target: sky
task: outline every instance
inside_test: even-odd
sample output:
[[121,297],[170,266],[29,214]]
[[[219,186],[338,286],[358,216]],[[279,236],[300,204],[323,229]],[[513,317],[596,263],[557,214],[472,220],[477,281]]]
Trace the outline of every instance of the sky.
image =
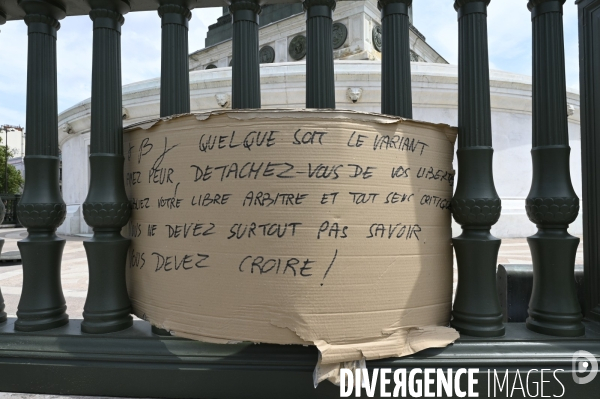
[[[531,22],[526,0],[492,0],[488,8],[488,32],[490,68],[517,73],[531,75]],[[62,19],[57,42],[58,82],[58,112],[62,111],[90,97],[92,50],[92,22],[87,15]],[[7,124],[25,126],[27,39],[27,27],[23,21],[11,21],[0,27],[0,125]],[[160,19],[156,12],[137,12],[125,15],[125,23],[122,28],[122,83],[127,84],[158,77],[160,73],[160,44],[161,36]],[[458,26],[452,0],[414,0],[413,5],[413,23],[426,38],[428,43],[450,63],[456,64],[458,57]],[[577,10],[573,0],[569,0],[564,6],[565,45],[567,85],[577,88],[579,76],[578,65]],[[189,43],[190,53],[203,48],[207,29],[223,13],[221,8],[196,9],[190,22]]]

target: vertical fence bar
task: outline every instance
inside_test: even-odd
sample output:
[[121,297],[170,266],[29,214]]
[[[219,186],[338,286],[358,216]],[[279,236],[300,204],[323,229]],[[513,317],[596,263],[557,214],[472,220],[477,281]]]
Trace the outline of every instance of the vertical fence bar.
[[232,44],[233,48],[232,55],[232,109],[261,108],[259,53],[258,24],[261,8],[257,0],[232,0],[229,10],[232,16],[233,31]]
[[496,290],[496,263],[501,241],[490,234],[491,227],[500,219],[501,202],[494,186],[492,164],[493,154],[492,139],[487,31],[487,6],[491,0],[472,1],[457,0],[454,6],[458,13],[459,35],[459,121],[458,148],[457,152],[458,166],[458,179],[456,191],[452,201],[453,216],[463,229],[462,235],[453,239],[458,267],[458,284],[452,314],[453,318],[451,325],[463,334],[484,337],[501,336],[506,331],[502,322],[502,313]]
[[[161,74],[160,97],[160,117],[188,113],[190,112],[189,64],[188,55],[188,23],[192,14],[186,1],[163,1],[158,9],[158,13],[161,18],[162,31],[161,50]],[[152,325],[152,332],[157,335],[170,336],[170,332]]]
[[121,26],[124,21],[123,15],[129,11],[129,3],[124,0],[89,0],[92,7],[89,15],[93,22],[93,50],[92,73],[90,163],[91,176],[88,195],[83,205],[84,220],[95,230],[93,238],[84,242],[89,268],[89,286],[83,314],[82,331],[88,333],[104,333],[122,330],[132,325],[131,308],[125,281],[125,263],[130,240],[120,235],[121,228],[127,223],[131,213],[130,205],[125,192],[123,173],[124,160],[123,153],[122,119],[121,48]]
[[408,118],[412,118],[412,101],[409,32],[409,8],[412,4],[412,0],[378,0],[378,7],[381,11],[382,31],[382,62],[381,113]]
[[[5,311],[4,312],[5,306],[5,301],[0,290],[0,323],[7,321],[7,315]],[[2,201],[0,199],[0,225],[5,217],[6,210]],[[6,24],[6,14],[0,8],[0,25]],[[4,243],[4,239],[0,239],[0,254]]]
[[565,0],[529,0],[528,7],[531,12],[533,33],[533,135],[532,146],[533,176],[531,189],[526,200],[526,209],[529,219],[537,225],[538,232],[527,239],[532,256],[534,274],[533,287],[526,324],[529,329],[540,333],[559,336],[579,336],[584,334],[581,310],[577,297],[574,275],[574,265],[579,239],[568,234],[567,228],[576,218],[579,211],[579,200],[572,186],[569,165],[570,148],[568,138],[565,66],[562,9]]
[[598,73],[600,69],[600,20],[596,17],[600,12],[600,0],[577,0],[579,11],[580,86],[581,112],[581,141],[582,163],[583,199],[584,254],[585,312],[586,318],[600,322],[600,164],[597,160],[600,149],[600,103],[596,93],[600,93],[600,77]]
[[[0,290],[0,323],[7,321],[7,315],[5,311],[4,312],[5,306],[4,299],[1,292]],[[6,211],[3,203],[0,200],[0,224],[3,221]],[[0,25],[5,24],[6,20],[6,15],[0,8]],[[0,254],[4,243],[4,239],[0,239]]]
[[188,23],[192,15],[188,6],[184,1],[180,3],[174,2],[162,2],[157,12],[161,18],[162,24],[161,59],[160,111],[161,117],[179,114],[190,113],[189,65],[188,56]]
[[332,29],[332,14],[336,4],[336,0],[304,0],[303,5],[306,12],[306,32],[307,40],[306,63],[306,108],[335,109],[335,92]]
[[62,290],[60,274],[62,253],[66,241],[56,235],[56,229],[65,220],[66,206],[62,199],[59,186],[59,162],[58,139],[56,34],[61,25],[57,21],[65,17],[65,10],[61,3],[31,0],[22,0],[20,5],[26,13],[24,20],[28,27],[27,99],[26,104],[26,151],[24,161],[27,177],[22,198],[18,206],[18,218],[28,231],[28,237],[18,242],[23,264],[23,281],[22,292],[18,308],[15,329],[21,331],[38,331],[57,327],[67,323],[66,304]]
[[[0,290],[0,323],[4,323],[7,319],[7,315],[5,311],[5,301]],[[0,198],[0,225],[3,221],[6,213],[6,209],[4,205],[2,200]],[[0,255],[5,241],[3,238],[0,238]],[[0,25],[4,23],[5,19],[5,15],[3,18],[3,13],[2,15],[0,10]]]

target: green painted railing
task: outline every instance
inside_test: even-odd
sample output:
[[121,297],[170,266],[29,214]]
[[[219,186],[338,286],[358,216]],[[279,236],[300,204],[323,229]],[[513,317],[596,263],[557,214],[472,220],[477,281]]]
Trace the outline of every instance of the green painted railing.
[[[0,3],[0,25],[7,20],[24,20],[28,27],[26,184],[15,212],[30,234],[18,243],[23,263],[23,288],[16,316],[0,325],[0,390],[97,395],[183,397],[337,397],[338,391],[328,384],[313,388],[311,375],[317,356],[315,348],[240,345],[218,346],[158,335],[145,321],[132,322],[125,282],[125,258],[130,241],[119,234],[132,212],[124,192],[123,172],[120,28],[127,12],[157,10],[162,22],[161,116],[190,111],[187,36],[191,8],[229,6],[233,19],[232,108],[260,108],[258,21],[262,3],[256,0],[85,0],[6,0]],[[519,369],[535,368],[534,376],[544,378],[543,369],[561,371],[561,380],[573,399],[600,390],[600,379],[584,388],[567,379],[573,369],[572,353],[584,349],[600,360],[600,162],[595,161],[600,150],[600,73],[600,0],[578,0],[581,75],[585,305],[580,309],[573,278],[575,251],[579,239],[569,236],[566,229],[579,213],[579,202],[570,182],[562,11],[565,0],[532,0],[513,12],[531,12],[533,37],[533,102],[532,153],[534,175],[526,213],[539,231],[529,239],[534,265],[533,289],[527,323],[504,324],[495,286],[497,255],[501,242],[489,232],[500,216],[501,204],[493,183],[487,18],[489,0],[455,0],[459,34],[459,103],[458,184],[452,204],[454,216],[464,232],[453,240],[460,274],[451,324],[463,334],[457,344],[444,349],[425,351],[409,358],[369,362],[369,368],[470,367],[501,369],[514,376]],[[57,34],[63,17],[88,14],[93,21],[93,51],[91,117],[91,183],[84,207],[85,220],[94,230],[94,237],[85,243],[91,278],[82,321],[69,321],[60,282],[61,259],[65,241],[55,234],[67,213],[60,193],[57,112]],[[410,69],[408,9],[413,0],[381,0],[377,3],[382,13],[382,112],[405,117],[412,116]],[[335,88],[331,33],[336,0],[305,0],[307,39],[306,108],[335,108]],[[15,221],[13,199],[8,219]],[[105,218],[101,211],[121,216]],[[546,394],[561,392],[553,387]]]
[[5,208],[5,215],[3,221],[0,223],[3,225],[13,225],[16,227],[21,227],[20,223],[17,216],[17,205],[20,200],[21,196],[20,194],[0,194],[0,198]]

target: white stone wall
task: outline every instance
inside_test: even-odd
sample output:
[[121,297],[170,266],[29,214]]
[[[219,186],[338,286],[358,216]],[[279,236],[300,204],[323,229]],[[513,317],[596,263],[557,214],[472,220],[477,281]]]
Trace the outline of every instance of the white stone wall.
[[[527,219],[524,208],[531,181],[531,77],[491,70],[491,95],[495,180],[498,193],[502,199],[503,211],[500,221],[492,230],[497,237],[523,237],[535,233],[535,226]],[[63,170],[63,196],[69,208],[67,220],[58,231],[72,234],[89,232],[81,214],[81,206],[87,194],[88,176],[87,150],[89,142],[89,99],[59,114],[59,139],[62,150]],[[411,63],[414,119],[457,125],[457,67],[453,65],[426,63]],[[370,112],[380,112],[381,65],[378,61],[335,61],[336,108]],[[263,108],[305,108],[305,64],[300,62],[261,65],[261,88]],[[192,112],[198,112],[229,108],[227,101],[231,92],[231,67],[191,72],[190,76]],[[124,86],[125,125],[157,117],[159,113],[159,78]],[[574,109],[569,119],[569,130],[571,149],[571,175],[576,192],[581,198],[581,172],[579,106],[579,94],[568,90],[568,102]],[[349,88],[362,89],[358,102],[354,103],[346,96]],[[581,216],[570,228],[571,234],[582,234]],[[80,232],[74,231],[80,225]]]
[[[344,23],[348,32],[345,43],[338,49],[334,50],[334,58],[342,60],[381,60],[381,53],[374,48],[372,37],[373,26],[381,24],[379,11],[375,0],[368,0],[364,1],[346,1],[338,2],[333,15],[334,22]],[[293,38],[298,35],[306,35],[306,18],[304,14],[298,14],[264,26],[259,31],[259,47],[270,45],[275,51],[275,63],[288,62],[304,62],[304,60],[296,61],[288,54],[288,47]],[[228,67],[231,60],[232,50],[232,41],[228,40],[195,52],[189,56],[190,71],[203,70],[212,64],[219,68]],[[411,30],[410,35],[410,48],[427,62],[448,63],[420,37]]]

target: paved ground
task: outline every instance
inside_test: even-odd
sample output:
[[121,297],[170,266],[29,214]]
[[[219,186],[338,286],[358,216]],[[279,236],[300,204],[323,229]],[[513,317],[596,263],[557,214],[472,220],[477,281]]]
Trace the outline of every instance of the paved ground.
[[[63,237],[67,240],[63,255],[62,268],[62,284],[70,318],[81,318],[88,285],[88,272],[86,255],[82,243],[83,237]],[[15,316],[22,285],[22,270],[20,266],[12,266],[0,267],[0,285],[6,304],[6,312],[10,315]],[[511,264],[522,264],[531,263],[530,251],[525,239],[504,239],[500,250],[498,263]],[[18,250],[16,242],[27,235],[25,229],[0,229],[0,236],[6,240],[2,253]],[[576,260],[578,264],[583,263],[582,245],[580,244]]]

